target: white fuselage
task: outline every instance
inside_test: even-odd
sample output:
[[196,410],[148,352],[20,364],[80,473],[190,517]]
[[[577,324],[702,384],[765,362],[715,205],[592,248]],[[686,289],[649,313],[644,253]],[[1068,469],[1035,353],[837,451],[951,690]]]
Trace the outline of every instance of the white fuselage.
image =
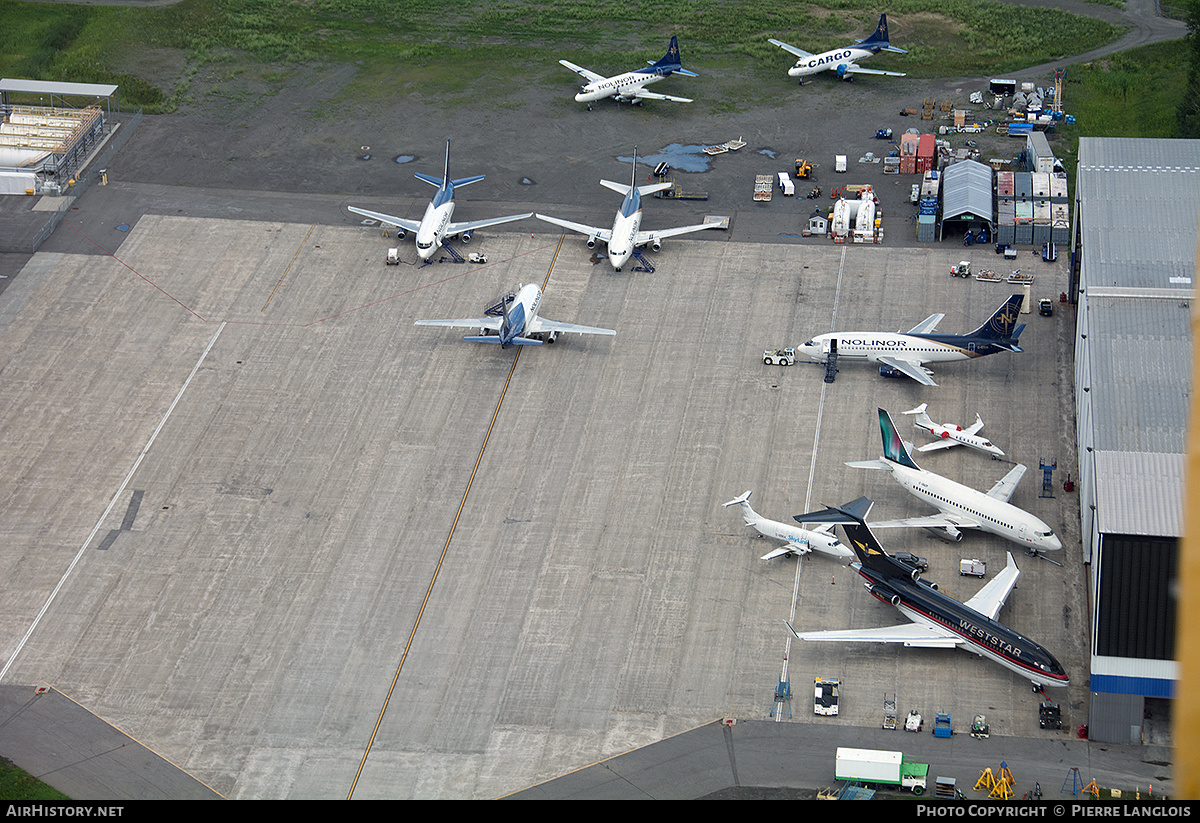
[[620,75],[589,83],[573,98],[578,102],[591,102],[615,96],[630,98],[641,88],[664,78],[664,74],[657,72],[627,72]]
[[642,211],[640,207],[628,217],[618,210],[612,229],[611,236],[607,246],[610,263],[615,270],[620,270],[632,255],[636,247],[636,239],[640,229],[640,223],[642,216]]
[[416,243],[418,255],[423,261],[429,261],[441,246],[445,238],[446,231],[452,220],[454,208],[454,201],[450,200],[437,207],[432,201],[427,207],[416,234]]
[[512,327],[510,333],[515,332],[516,336],[525,337],[537,316],[543,294],[538,284],[530,283],[521,287],[506,314]]
[[836,70],[838,66],[850,64],[862,59],[873,56],[874,52],[870,50],[851,46],[832,50],[807,57],[800,58],[788,72],[790,77],[800,77],[812,75],[827,70]]
[[766,537],[787,543],[795,554],[803,554],[814,550],[838,558],[847,559],[855,557],[853,552],[832,535],[822,532],[814,531],[768,519],[757,514],[746,501],[740,502],[743,512],[744,522]]
[[1032,551],[1054,551],[1062,549],[1062,544],[1047,524],[1016,506],[930,472],[892,463],[891,475],[912,494],[948,515],[959,515],[978,524],[981,529],[1023,546]]
[[901,333],[859,332],[838,332],[818,336],[798,347],[797,351],[815,361],[824,362],[831,348],[831,340],[837,340],[837,358],[875,362],[881,357],[891,357],[922,362],[948,362],[969,359],[969,353],[961,348],[915,336]]
[[970,434],[965,431],[955,427],[935,423],[931,425],[915,424],[915,427],[927,431],[932,435],[940,439],[947,440],[996,456],[1003,456],[1003,451],[986,439],[977,435]]

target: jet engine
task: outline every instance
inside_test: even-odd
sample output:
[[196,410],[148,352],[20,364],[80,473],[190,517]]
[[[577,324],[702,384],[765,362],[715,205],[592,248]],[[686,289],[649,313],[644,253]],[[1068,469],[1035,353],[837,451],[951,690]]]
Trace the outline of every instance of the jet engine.
[[898,606],[900,602],[900,595],[891,590],[879,585],[867,585],[868,591],[874,596],[889,603],[894,606]]
[[593,249],[597,246],[598,236],[593,235],[588,238],[586,245],[588,249]]
[[405,229],[396,226],[396,238],[401,239],[405,238],[407,233]]
[[930,527],[930,531],[940,538],[956,542],[961,541],[963,535],[961,531],[953,526],[946,526],[944,527]]
[[661,248],[661,239],[655,238],[651,243],[651,247],[654,252],[659,252]]
[[916,582],[918,582],[935,591],[938,591],[938,584],[934,582],[926,581],[921,579]]
[[471,238],[471,231],[465,231],[460,236],[460,241],[465,244],[470,242]]
[[836,71],[837,75],[840,79],[848,81],[853,79],[853,73],[847,71],[848,67],[848,64],[842,64],[837,66]]

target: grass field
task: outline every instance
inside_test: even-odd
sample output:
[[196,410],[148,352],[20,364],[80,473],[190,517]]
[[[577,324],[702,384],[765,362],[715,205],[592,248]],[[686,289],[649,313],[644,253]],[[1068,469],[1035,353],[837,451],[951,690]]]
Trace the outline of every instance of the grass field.
[[0,757],[0,797],[9,802],[65,801],[71,798],[33,777],[4,758]]

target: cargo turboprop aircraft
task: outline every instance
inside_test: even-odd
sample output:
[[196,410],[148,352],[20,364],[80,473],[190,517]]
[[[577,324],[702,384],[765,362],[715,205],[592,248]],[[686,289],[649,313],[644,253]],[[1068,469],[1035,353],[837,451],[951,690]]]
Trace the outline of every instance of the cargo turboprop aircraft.
[[686,103],[693,101],[689,99],[645,91],[645,86],[675,73],[695,78],[698,74],[682,68],[676,36],[672,36],[665,56],[656,62],[648,60],[649,66],[611,77],[605,77],[566,60],[559,60],[560,64],[577,73],[588,82],[574,98],[576,102],[585,102],[590,110],[594,101],[612,97],[623,102],[640,103],[647,99]]
[[964,603],[939,592],[937,585],[921,579],[919,571],[889,555],[878,542],[863,518],[872,501],[860,498],[852,503],[794,517],[801,523],[823,522],[841,524],[859,561],[850,565],[865,579],[868,591],[880,601],[896,607],[912,623],[895,627],[807,632],[799,633],[787,622],[788,629],[795,638],[806,641],[900,643],[907,647],[936,648],[961,648],[991,660],[1031,681],[1036,691],[1045,686],[1066,687],[1070,680],[1062,665],[1045,648],[998,622],[996,618],[1013,588],[1020,573],[1011,554],[1007,553],[1007,567]]
[[879,364],[881,374],[888,376],[901,373],[924,385],[936,386],[924,364],[931,362],[949,362],[976,358],[1002,351],[1022,352],[1017,341],[1026,325],[1017,323],[1023,299],[1023,294],[1014,294],[981,326],[968,334],[958,335],[932,333],[945,314],[933,314],[907,332],[887,333],[863,331],[837,332],[818,336],[797,347],[797,352],[819,362],[826,362],[829,356],[835,353],[838,360],[861,360]]
[[652,231],[641,231],[642,208],[641,197],[671,187],[669,182],[637,186],[636,153],[635,147],[631,183],[627,185],[601,179],[600,184],[625,196],[624,201],[617,213],[611,229],[590,226],[540,214],[534,215],[541,220],[589,236],[586,247],[594,249],[598,241],[607,245],[609,260],[615,271],[621,271],[636,249],[649,244],[654,251],[660,250],[662,239],[670,237],[713,228],[712,224],[703,224]]
[[915,415],[914,428],[927,432],[939,439],[935,442],[918,447],[919,452],[927,452],[949,448],[961,445],[990,454],[996,457],[1004,457],[1004,452],[985,438],[977,436],[984,424],[978,412],[975,423],[966,429],[953,424],[942,424],[934,423],[927,414],[927,404],[922,404],[917,408],[904,412],[905,415]]
[[415,177],[438,188],[421,221],[416,221],[375,212],[351,206],[348,211],[377,220],[384,225],[398,227],[400,238],[408,231],[415,232],[418,256],[424,261],[429,261],[445,241],[457,237],[464,243],[468,243],[474,230],[528,218],[532,213],[458,223],[451,222],[454,209],[454,191],[456,186],[464,186],[484,179],[484,174],[452,180],[449,170],[449,153],[450,141],[447,139],[444,177],[440,178],[416,172]]
[[762,556],[762,561],[782,556],[803,555],[815,550],[837,558],[849,559],[854,557],[852,551],[840,542],[833,533],[834,523],[824,524],[814,530],[801,528],[765,518],[755,512],[748,502],[752,491],[748,491],[740,496],[722,505],[726,507],[737,504],[741,506],[745,524],[754,528],[763,536],[777,540],[786,541],[787,545],[779,547]]
[[920,468],[911,458],[888,413],[880,408],[878,412],[884,453],[882,459],[845,463],[851,467],[889,471],[894,479],[912,494],[937,508],[940,514],[890,521],[872,522],[872,528],[915,527],[927,528],[956,541],[961,540],[961,529],[974,528],[989,532],[1023,546],[1032,554],[1042,551],[1054,551],[1062,549],[1062,544],[1047,524],[1027,512],[1012,505],[1008,501],[1026,470],[1026,466],[1018,464],[985,494]]
[[527,284],[519,287],[514,297],[499,314],[478,318],[416,321],[414,325],[433,326],[442,326],[479,329],[479,335],[463,337],[465,341],[499,344],[503,349],[515,345],[540,345],[544,342],[553,343],[560,334],[577,334],[616,335],[614,330],[558,322],[539,317],[538,311],[543,294],[537,284]]
[[886,14],[882,14],[874,35],[849,46],[817,54],[813,54],[775,39],[768,41],[798,57],[797,63],[788,71],[789,76],[802,78],[827,70],[835,71],[838,77],[844,80],[852,80],[855,74],[869,74],[901,77],[903,73],[865,68],[857,65],[857,61],[871,57],[881,51],[908,54],[906,50],[889,45]]

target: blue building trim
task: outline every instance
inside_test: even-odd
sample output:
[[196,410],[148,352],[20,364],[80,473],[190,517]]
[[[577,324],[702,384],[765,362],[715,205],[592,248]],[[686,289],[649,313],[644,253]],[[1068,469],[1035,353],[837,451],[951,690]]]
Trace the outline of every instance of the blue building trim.
[[1170,698],[1174,696],[1175,682],[1171,680],[1142,677],[1133,677],[1097,674],[1093,673],[1090,678],[1090,690],[1094,692],[1113,694],[1136,695],[1147,697],[1155,697]]

